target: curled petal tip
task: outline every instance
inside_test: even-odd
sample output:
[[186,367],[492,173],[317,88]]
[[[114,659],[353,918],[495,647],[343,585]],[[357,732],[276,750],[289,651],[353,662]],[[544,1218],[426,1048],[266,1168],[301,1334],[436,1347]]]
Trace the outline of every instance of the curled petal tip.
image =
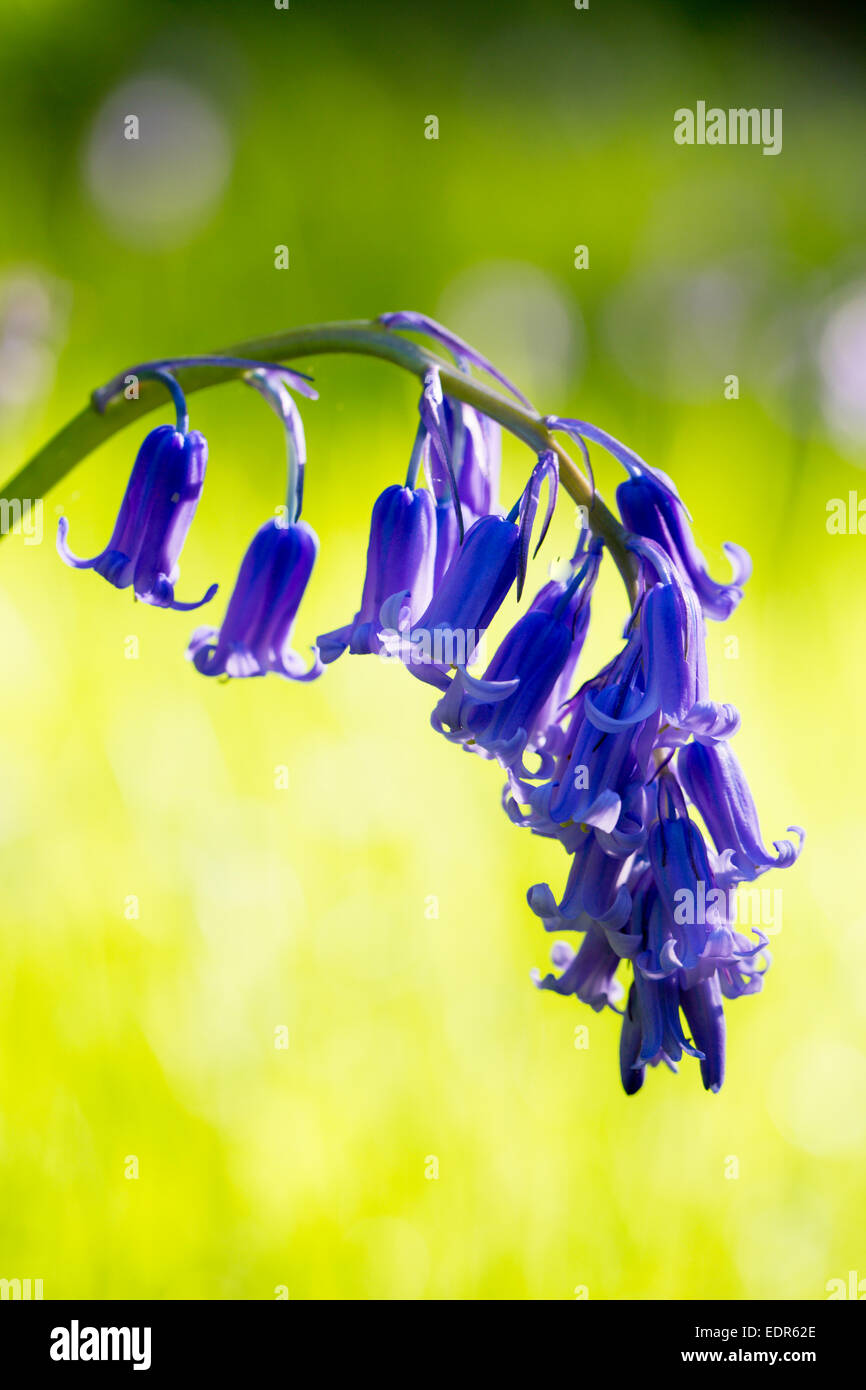
[[352,636],[352,626],[351,624],[324,634],[320,634],[318,638],[318,646],[322,661],[327,664],[331,663],[344,653],[348,647]]
[[400,633],[405,631],[410,625],[411,619],[411,593],[408,589],[393,594],[384,600],[380,608],[379,619],[382,628],[390,632]]
[[587,720],[602,732],[616,733],[648,718],[658,707],[658,701],[652,691],[647,691],[631,713],[624,713],[619,716],[611,715],[602,710],[590,694],[586,697],[584,709]]
[[297,683],[309,683],[319,678],[324,672],[325,664],[319,652],[318,646],[314,645],[309,649],[312,653],[312,662],[308,669],[302,670],[302,659],[297,653],[289,652],[279,665],[273,668],[280,675]]
[[71,567],[81,569],[92,568],[99,556],[86,559],[77,556],[68,548],[67,539],[69,526],[68,517],[62,516],[58,520],[58,524],[56,540],[56,548],[62,560]]
[[209,587],[204,595],[200,600],[193,602],[186,602],[177,600],[173,597],[165,606],[177,611],[194,611],[208,603],[212,600],[218,591],[219,585],[215,582]]
[[751,576],[753,567],[750,553],[742,546],[733,542],[724,542],[723,549],[731,564],[733,573],[731,584],[739,588],[748,581]]
[[729,739],[737,732],[741,724],[741,716],[735,706],[729,703],[718,703],[711,701],[702,701],[696,703],[688,713],[683,723],[684,727],[693,732],[698,739],[722,740]]
[[557,904],[553,893],[549,885],[545,883],[539,883],[531,887],[527,892],[527,901],[530,908],[535,915],[541,918],[552,918],[558,914]]

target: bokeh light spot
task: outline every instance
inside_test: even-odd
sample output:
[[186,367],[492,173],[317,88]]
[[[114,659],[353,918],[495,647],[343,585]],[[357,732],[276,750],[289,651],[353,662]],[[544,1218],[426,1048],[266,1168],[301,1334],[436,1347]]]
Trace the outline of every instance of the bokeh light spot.
[[819,361],[822,383],[822,404],[829,426],[838,433],[858,441],[866,441],[866,284],[861,284],[838,305],[828,318],[819,343]]
[[534,266],[520,262],[486,262],[463,272],[446,288],[436,313],[442,322],[459,325],[461,335],[491,357],[530,394],[543,386],[547,393],[572,386],[582,355],[582,333],[576,307],[570,303],[552,278]]
[[172,75],[153,74],[140,76],[112,91],[97,114],[84,153],[85,176],[89,190],[101,213],[123,239],[135,245],[176,246],[188,241],[206,221],[224,189],[231,168],[231,144],[224,119],[200,89]]

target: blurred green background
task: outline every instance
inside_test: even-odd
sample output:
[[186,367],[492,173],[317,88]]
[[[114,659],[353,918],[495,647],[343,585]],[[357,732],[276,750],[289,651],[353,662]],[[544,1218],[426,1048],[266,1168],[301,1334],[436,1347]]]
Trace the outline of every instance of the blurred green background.
[[[44,544],[11,537],[0,549],[0,875],[0,1277],[43,1278],[45,1298],[556,1298],[824,1298],[827,1281],[866,1271],[863,1225],[866,1135],[866,921],[858,882],[862,848],[863,536],[827,533],[827,501],[866,491],[866,312],[863,53],[841,23],[792,10],[772,26],[761,7],[590,5],[423,6],[152,4],[137,8],[8,0],[0,13],[0,460],[5,478],[127,363],[198,351],[299,324],[411,307],[437,315],[496,359],[545,410],[584,415],[675,476],[716,574],[727,574],[720,542],[736,538],[752,551],[756,572],[732,624],[709,630],[714,692],[744,712],[738,742],[770,840],[795,820],[810,832],[802,862],[764,882],[783,891],[784,916],[764,994],[729,1005],[729,1077],[718,1098],[703,1093],[695,1063],[649,1075],[642,1094],[626,1100],[617,1077],[618,1021],[531,987],[552,943],[524,903],[529,884],[566,878],[562,851],[511,826],[498,807],[501,774],[433,735],[427,689],[379,661],[344,658],[316,685],[205,681],[182,658],[195,618],[149,609],[57,560],[52,533],[63,509],[77,553],[92,554],[105,542],[141,432],[121,433],[46,498]],[[369,508],[384,484],[402,479],[414,429],[415,384],[384,364],[333,357],[312,364],[322,399],[304,408],[310,454],[305,511],[323,545],[295,644],[348,620],[358,603]],[[181,598],[222,582],[208,621],[219,621],[247,539],[282,497],[283,451],[276,423],[253,393],[233,385],[192,398],[193,421],[210,439],[209,482],[182,561]],[[697,102],[784,108],[784,152],[674,145],[673,111]],[[625,609],[614,573],[601,583],[585,674],[614,649]],[[535,568],[537,579],[573,539],[568,504]],[[529,460],[513,442],[506,448],[505,499],[521,487]],[[599,485],[610,496],[618,472],[596,454]],[[128,112],[143,120],[137,146],[119,134]],[[588,246],[589,269],[574,269],[574,246]],[[278,244],[289,246],[290,269],[273,268]]]

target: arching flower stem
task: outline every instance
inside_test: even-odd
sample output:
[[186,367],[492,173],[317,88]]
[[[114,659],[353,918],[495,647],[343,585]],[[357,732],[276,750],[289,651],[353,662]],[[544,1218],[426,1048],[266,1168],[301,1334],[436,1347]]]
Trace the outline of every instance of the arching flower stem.
[[[579,507],[586,507],[590,530],[605,543],[622,577],[632,603],[636,595],[636,563],[626,544],[625,530],[560,443],[553,436],[540,415],[399,333],[369,319],[308,326],[230,347],[224,353],[148,364],[149,368],[169,367],[185,394],[239,379],[252,369],[327,354],[350,354],[374,357],[405,369],[423,381],[430,368],[437,368],[444,393],[489,416],[538,453],[553,452],[563,487]],[[95,393],[95,401],[65,426],[4,486],[0,500],[42,497],[58,484],[81,460],[125,426],[158,408],[162,404],[158,383],[146,378],[142,369],[141,388],[135,400],[122,395],[124,376],[136,373],[132,368]]]

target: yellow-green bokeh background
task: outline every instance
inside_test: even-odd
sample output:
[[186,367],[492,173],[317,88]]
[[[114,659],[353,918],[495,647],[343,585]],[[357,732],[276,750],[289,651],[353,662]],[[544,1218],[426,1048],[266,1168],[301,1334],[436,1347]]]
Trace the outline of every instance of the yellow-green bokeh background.
[[[531,988],[551,944],[524,903],[530,883],[566,877],[562,853],[510,826],[498,807],[500,774],[433,735],[426,688],[379,662],[343,659],[316,685],[205,682],[182,657],[195,618],[155,611],[58,562],[51,535],[61,507],[79,554],[104,543],[138,437],[119,435],[47,496],[43,545],[8,539],[0,551],[0,1193],[0,1277],[42,1277],[46,1297],[250,1298],[442,1298],[664,1298],[824,1297],[827,1280],[866,1270],[863,1232],[866,1063],[866,924],[862,896],[864,537],[827,535],[826,501],[865,486],[862,445],[832,430],[818,350],[828,313],[861,285],[864,225],[862,57],[846,38],[725,6],[710,30],[680,6],[335,7],[293,0],[292,6],[10,4],[0,17],[1,274],[49,276],[64,315],[56,374],[0,422],[4,477],[80,408],[90,389],[133,360],[196,351],[293,325],[411,306],[444,316],[521,378],[543,408],[581,414],[612,430],[676,477],[716,573],[728,537],[751,549],[756,573],[732,624],[739,654],[725,655],[725,628],[709,631],[715,691],[744,712],[738,741],[770,839],[800,821],[810,834],[803,861],[783,877],[784,917],[764,995],[729,1006],[729,1077],[719,1097],[706,1096],[688,1059],[678,1077],[654,1072],[633,1100],[618,1085],[616,1020]],[[415,385],[384,364],[322,358],[314,366],[322,400],[305,409],[310,458],[306,514],[321,536],[321,558],[299,625],[299,648],[355,611],[370,503],[406,467]],[[143,72],[171,73],[198,87],[224,123],[232,153],[228,182],[199,226],[168,231],[161,245],[114,223],[89,192],[84,156],[98,112],[118,85]],[[237,385],[193,399],[194,422],[211,440],[208,486],[184,556],[180,593],[191,598],[218,577],[217,621],[247,538],[281,497],[279,431],[260,401]],[[697,101],[784,108],[784,150],[676,148],[671,113]],[[614,576],[601,586],[591,650],[596,661],[612,650],[624,611]],[[505,493],[517,489],[528,461],[508,446]],[[536,572],[569,541],[567,508]],[[600,485],[610,494],[618,475],[597,456]],[[723,399],[725,374],[740,375],[740,399]],[[278,243],[290,246],[291,269],[273,269]],[[590,269],[572,268],[577,243],[590,247]],[[427,114],[440,117],[439,141],[422,137]]]

